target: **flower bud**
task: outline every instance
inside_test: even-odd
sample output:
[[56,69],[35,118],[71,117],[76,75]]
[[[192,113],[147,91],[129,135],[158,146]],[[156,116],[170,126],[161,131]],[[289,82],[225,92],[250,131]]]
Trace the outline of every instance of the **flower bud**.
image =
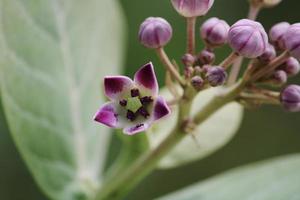
[[281,86],[287,82],[287,77],[288,79],[286,72],[282,70],[279,70],[275,71],[271,79],[271,82],[276,85],[279,86]]
[[208,50],[204,49],[206,50],[201,51],[201,52],[198,57],[199,57],[199,59],[201,63],[201,64],[205,65],[208,64],[212,64],[215,60],[215,55],[212,51]]
[[284,42],[286,46],[286,49],[289,50],[292,56],[298,59],[300,59],[300,23],[296,23],[296,24],[291,25],[288,29],[284,36]]
[[212,6],[214,2],[214,0],[171,0],[173,6],[179,14],[183,16],[188,18],[191,17],[196,17],[205,15],[210,9]]
[[204,83],[203,79],[199,76],[195,76],[191,79],[191,83],[193,87],[197,90],[201,90],[204,84]]
[[224,45],[227,41],[228,37],[228,34],[230,27],[227,23],[226,21],[218,19],[219,18],[214,17],[209,19],[201,26],[200,30],[202,39],[206,42],[209,46],[216,47]]
[[270,40],[275,46],[278,50],[284,50],[285,48],[284,40],[284,36],[290,26],[291,25],[287,22],[281,22],[276,24],[270,29],[269,34]]
[[227,74],[224,68],[218,66],[215,66],[208,68],[206,75],[206,78],[210,85],[214,87],[222,85],[226,82],[227,76]]
[[292,57],[290,57],[285,63],[280,66],[280,69],[284,70],[287,74],[289,76],[294,76],[298,74],[300,70],[300,65],[298,60]]
[[255,58],[263,54],[268,44],[268,37],[262,25],[258,22],[246,19],[242,19],[237,22],[230,28],[228,36],[228,41],[232,49],[241,55],[248,58]]
[[299,112],[300,110],[300,86],[296,85],[291,85],[287,87],[281,92],[280,99],[283,106],[287,111],[294,112]]
[[196,60],[194,56],[190,54],[185,54],[181,59],[181,60],[185,67],[186,66],[193,66]]
[[159,17],[148,17],[141,25],[139,31],[139,40],[145,47],[150,48],[159,48],[165,46],[170,40],[172,36],[172,28],[170,24],[164,19]]
[[263,63],[268,63],[276,57],[276,52],[274,46],[270,44],[269,43],[265,51],[259,58],[259,60]]

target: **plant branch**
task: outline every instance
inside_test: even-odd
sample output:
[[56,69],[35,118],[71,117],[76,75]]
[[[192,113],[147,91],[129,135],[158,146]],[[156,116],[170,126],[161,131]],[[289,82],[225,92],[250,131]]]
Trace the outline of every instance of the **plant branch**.
[[176,125],[172,131],[168,135],[156,148],[148,152],[135,161],[129,168],[122,171],[113,178],[104,184],[103,188],[98,192],[96,198],[98,200],[117,199],[121,198],[140,181],[154,169],[159,161],[181,141],[185,136],[189,135],[185,130],[185,125],[188,120],[200,124],[207,119],[219,109],[237,97],[246,85],[247,82],[241,81],[232,87],[224,89],[222,95],[216,97],[209,103],[196,115],[194,119],[190,119],[190,112],[195,93],[194,93],[192,88],[185,88],[185,93],[179,104],[179,110],[178,117]]
[[156,49],[157,54],[161,61],[164,65],[167,71],[169,71],[173,78],[179,82],[182,86],[185,85],[185,81],[182,78],[179,73],[171,62],[169,58],[165,52],[163,48],[163,47]]
[[235,52],[232,52],[229,56],[222,61],[219,65],[220,66],[226,69],[233,63],[234,63],[234,62],[238,57],[239,59],[239,54]]
[[290,57],[290,53],[287,51],[286,51],[281,54],[281,55],[274,59],[269,63],[265,66],[264,66],[251,77],[251,80],[254,82],[265,76],[270,74],[271,73],[282,64]]

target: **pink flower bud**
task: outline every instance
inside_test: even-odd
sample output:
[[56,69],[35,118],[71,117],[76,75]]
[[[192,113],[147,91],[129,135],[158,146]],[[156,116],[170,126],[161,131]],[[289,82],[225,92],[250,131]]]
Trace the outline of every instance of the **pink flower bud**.
[[195,76],[191,79],[191,83],[193,87],[197,90],[201,90],[204,84],[204,80],[199,76]]
[[276,53],[275,49],[273,45],[269,44],[266,49],[264,53],[259,57],[259,60],[264,63],[267,63],[274,59],[276,57]]
[[279,71],[275,71],[271,79],[271,82],[276,85],[281,86],[287,82],[287,77],[288,79],[286,72],[282,70],[277,70]]
[[199,55],[198,56],[201,63],[201,64],[205,65],[208,64],[212,64],[215,60],[215,54],[211,51],[206,49],[202,51],[201,51]]
[[284,35],[287,31],[290,26],[291,25],[287,22],[281,22],[276,24],[270,29],[269,33],[270,41],[274,44],[277,49],[281,50],[285,49],[284,39]]
[[186,66],[193,66],[193,64],[194,64],[196,60],[194,56],[190,54],[185,54],[181,59],[181,60],[185,67]]
[[173,6],[179,14],[183,16],[188,18],[191,17],[196,17],[205,15],[210,9],[212,6],[214,2],[214,0],[171,0]]
[[296,23],[296,24],[291,25],[286,32],[284,36],[284,40],[286,47],[287,50],[289,50],[292,56],[298,59],[300,59],[300,23]]
[[268,44],[268,37],[262,25],[258,22],[246,19],[242,19],[237,22],[230,28],[228,36],[228,41],[232,49],[241,55],[248,58],[255,58],[263,54]]
[[289,76],[294,76],[298,74],[300,70],[300,65],[298,60],[292,57],[290,57],[284,64],[280,66],[280,69],[284,70],[288,75]]
[[139,40],[145,47],[150,48],[159,48],[165,46],[170,40],[172,36],[172,28],[170,24],[164,19],[159,17],[148,17],[141,25],[139,31]]
[[213,47],[215,47],[223,45],[227,42],[228,36],[228,34],[230,27],[227,23],[226,21],[218,19],[219,18],[214,17],[209,19],[204,23],[200,29],[202,39],[209,45]]
[[283,106],[287,111],[294,112],[299,112],[300,110],[300,86],[298,85],[291,85],[287,87],[281,92],[280,99]]
[[227,76],[227,74],[223,67],[215,66],[208,68],[206,75],[206,78],[210,85],[214,87],[222,85],[226,82]]

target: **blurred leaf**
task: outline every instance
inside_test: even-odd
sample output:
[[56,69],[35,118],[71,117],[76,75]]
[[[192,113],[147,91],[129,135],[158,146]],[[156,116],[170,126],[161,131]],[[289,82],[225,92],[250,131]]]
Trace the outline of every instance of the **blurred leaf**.
[[[226,144],[234,135],[237,131],[241,123],[243,114],[243,108],[237,103],[230,103],[218,111],[202,124],[196,128],[195,133],[196,141],[192,136],[188,136],[165,157],[161,160],[159,167],[162,168],[167,168],[176,167],[189,162],[201,159],[211,154]],[[154,147],[159,144],[162,140],[171,130],[175,126],[177,114],[177,108],[173,107],[171,116],[156,124],[152,127],[148,133],[150,140],[151,146]],[[205,105],[209,102],[218,91],[218,88],[213,88],[201,92],[196,98],[192,108],[192,114],[196,113]],[[171,95],[165,89],[162,94],[170,99]]]
[[53,199],[68,200],[85,199],[86,194],[92,194],[93,190],[101,184],[101,177],[110,134],[110,130],[93,122],[93,115],[103,101],[101,87],[102,79],[104,75],[117,73],[121,65],[123,45],[124,25],[120,7],[115,0],[91,0],[87,1],[75,0],[55,0],[47,1],[25,0],[1,0],[0,39],[1,90],[4,108],[10,130],[18,148],[26,162],[35,179],[46,194]]
[[296,154],[253,164],[235,169],[205,181],[186,188],[160,199],[162,200],[240,200],[295,200],[300,199],[300,158],[300,154]]

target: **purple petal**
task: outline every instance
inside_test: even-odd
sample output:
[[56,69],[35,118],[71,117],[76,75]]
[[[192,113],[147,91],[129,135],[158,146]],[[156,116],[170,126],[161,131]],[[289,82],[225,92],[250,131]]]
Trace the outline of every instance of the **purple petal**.
[[134,82],[138,85],[142,86],[145,88],[150,90],[152,95],[156,96],[158,93],[158,84],[157,80],[152,63],[150,62],[149,62],[138,70],[135,75],[134,78]]
[[104,79],[104,83],[105,93],[107,97],[113,100],[116,99],[120,99],[121,97],[122,96],[132,88],[134,87],[134,85],[133,81],[129,78],[125,76],[106,76]]
[[118,127],[118,115],[117,113],[115,104],[111,102],[104,104],[98,111],[95,115],[94,118],[94,120],[98,122],[108,126],[109,127],[114,128]]
[[149,128],[149,124],[147,123],[143,123],[139,124],[135,124],[137,125],[127,127],[123,129],[123,132],[128,135],[134,135],[138,133],[142,132],[148,129]]
[[159,96],[156,100],[156,101],[154,105],[153,116],[153,121],[158,120],[171,113],[170,109],[166,102],[163,98]]

